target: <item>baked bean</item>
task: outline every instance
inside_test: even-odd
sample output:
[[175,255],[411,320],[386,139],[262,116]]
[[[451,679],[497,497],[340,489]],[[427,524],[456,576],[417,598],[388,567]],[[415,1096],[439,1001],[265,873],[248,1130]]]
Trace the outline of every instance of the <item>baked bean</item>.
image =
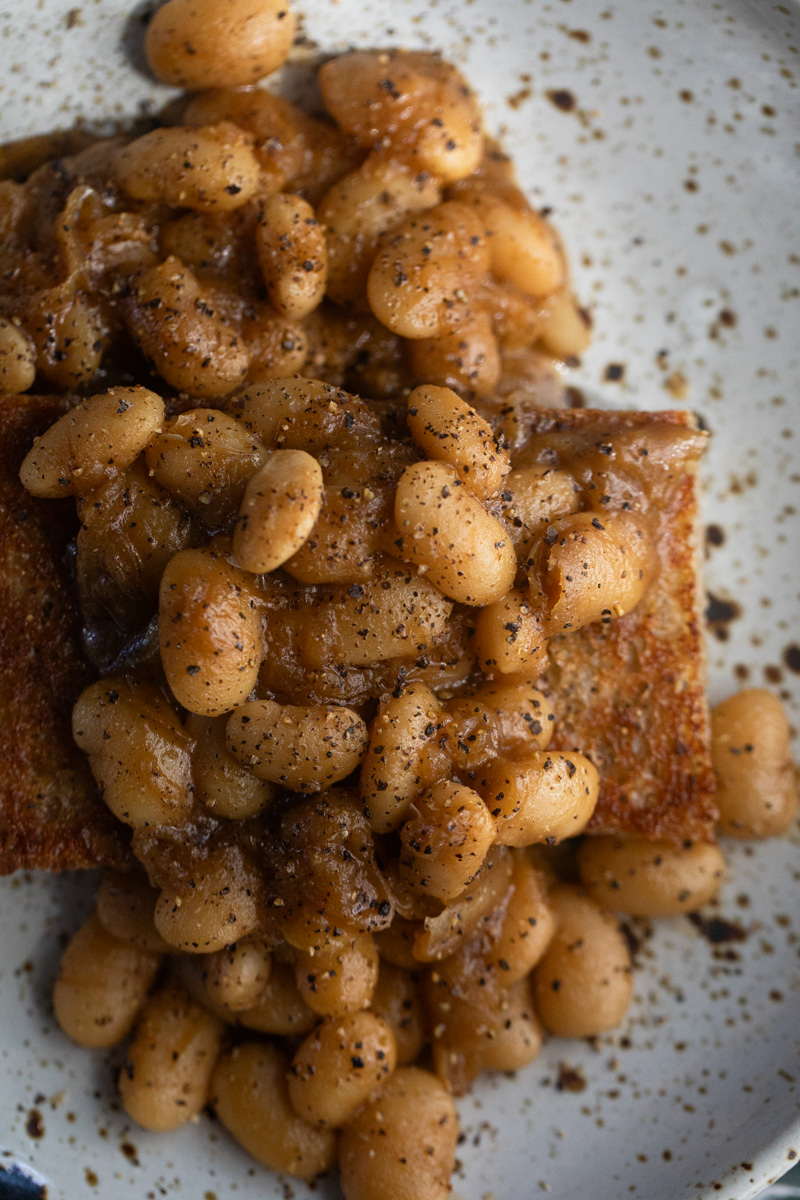
[[449,388],[424,385],[413,390],[408,399],[407,423],[413,439],[429,459],[442,461],[454,467],[462,481],[481,501],[496,492],[510,467],[507,455],[500,447],[488,422]]
[[240,1022],[245,1028],[272,1035],[285,1036],[304,1035],[313,1027],[318,1015],[309,1007],[297,985],[293,967],[287,963],[274,961],[269,976],[259,1001],[251,1008],[238,1013]]
[[202,211],[226,212],[238,208],[252,198],[259,183],[259,167],[247,136],[231,122],[223,122],[217,125],[204,127],[171,126],[152,130],[120,149],[114,164],[116,177],[123,189],[136,200],[164,203]]
[[750,687],[720,703],[711,713],[711,747],[713,767],[717,778],[717,803],[720,814],[720,830],[727,835],[742,838],[761,838],[782,834],[791,826],[798,809],[798,791],[791,751],[789,726],[784,708],[776,696],[764,689]]
[[339,1150],[341,1184],[346,1200],[409,1200],[413,1197],[423,1197],[427,1200],[446,1200],[450,1193],[450,1177],[455,1165],[455,1151],[459,1128],[455,1106],[444,1085],[429,1072],[416,1067],[407,1066],[398,1069],[376,1097],[370,1099],[341,1132]]
[[471,395],[486,396],[493,392],[501,376],[502,364],[497,340],[493,331],[490,318],[485,312],[477,311],[466,317],[456,328],[438,337],[411,340],[406,347],[410,365],[415,381],[451,388],[460,393]]
[[19,394],[28,390],[34,383],[36,371],[35,352],[31,340],[23,329],[10,320],[0,317],[0,393],[9,394]]
[[541,1049],[543,1032],[534,1010],[529,979],[522,979],[506,988],[507,999],[500,1007],[501,1019],[492,1037],[481,1047],[481,1069],[509,1072],[519,1070],[530,1064],[538,1055]]
[[583,831],[596,806],[599,788],[599,775],[592,763],[581,754],[544,751],[534,751],[514,761],[492,763],[482,776],[478,785],[489,809],[497,823],[497,839],[501,844],[520,846],[572,837]]
[[335,938],[320,948],[297,952],[295,963],[295,976],[298,988],[305,1001],[314,1012],[324,1016],[338,1016],[359,1011],[370,1005],[378,974],[378,952],[373,938],[368,934],[361,934],[352,939],[341,937]]
[[145,50],[149,66],[162,82],[191,90],[202,87],[236,87],[253,83],[280,67],[289,54],[296,28],[296,19],[285,0],[169,0],[153,16],[147,28]]
[[164,419],[164,405],[160,397],[143,387],[115,387],[80,402],[55,422],[35,443],[22,462],[20,479],[29,492],[37,496],[55,498],[90,491],[129,467]]
[[305,706],[283,706],[267,699],[244,703],[230,716],[227,727],[227,743],[231,752],[257,776],[296,791],[316,792],[342,780],[358,767],[367,747],[367,728],[356,712],[348,708],[329,705]]
[[450,182],[468,176],[479,164],[483,146],[478,105],[460,73],[454,67],[435,55],[411,51],[364,51],[341,56],[323,65],[319,73],[319,80],[326,106],[340,125],[364,146],[388,146],[406,156],[410,153],[415,167],[427,169],[443,181]]
[[275,377],[283,377],[302,370],[308,357],[310,346],[308,334],[302,322],[290,321],[274,312],[270,307],[255,304],[244,312],[241,324],[242,337],[249,357],[248,383],[255,383]]
[[234,513],[241,502],[249,479],[264,461],[266,454],[260,443],[233,418],[217,409],[197,408],[183,413],[171,420],[149,442],[145,450],[146,463],[151,474],[158,484],[211,526],[221,525]]
[[159,259],[174,256],[210,286],[217,284],[224,285],[226,290],[225,302],[237,306],[237,299],[227,288],[246,287],[250,279],[257,282],[258,274],[253,265],[252,232],[255,223],[252,204],[233,215],[216,211],[178,210],[178,215],[168,217],[159,224]]
[[122,308],[128,330],[136,343],[161,376],[174,388],[201,397],[219,397],[227,395],[245,380],[250,365],[247,349],[242,339],[217,309],[217,301],[210,291],[203,291],[196,277],[172,255],[159,265],[149,268],[136,277]]
[[410,568],[395,563],[376,568],[373,578],[364,580],[361,584],[342,587],[320,595],[317,603],[309,610],[302,650],[303,661],[310,667],[321,668],[333,663],[349,666],[367,666],[393,659],[419,655],[444,635],[452,606],[427,579]]
[[420,684],[412,684],[403,689],[400,695],[390,699],[382,705],[371,726],[369,749],[363,761],[361,773],[361,797],[370,814],[370,823],[375,833],[385,833],[397,828],[407,814],[409,805],[424,785],[420,772],[420,763],[425,745],[437,732],[441,711],[438,701],[430,689]]
[[113,1046],[128,1033],[153,982],[161,960],[158,954],[118,939],[104,929],[96,914],[92,914],[73,937],[64,953],[53,995],[55,1015],[60,1027],[74,1042],[84,1046],[103,1048]]
[[475,693],[473,700],[459,702],[466,707],[470,705],[483,709],[505,754],[513,757],[532,749],[545,750],[549,743],[554,729],[554,716],[552,707],[546,696],[528,681],[508,680],[485,686]]
[[477,194],[462,194],[459,199],[471,204],[488,236],[487,244],[489,248],[492,271],[496,279],[520,289],[526,295],[536,297],[547,296],[563,284],[566,273],[565,261],[557,236],[545,220],[525,205],[512,206],[499,197],[488,192]]
[[149,606],[156,601],[162,573],[172,557],[187,546],[192,534],[190,519],[183,507],[151,479],[143,462],[137,461],[127,470],[118,474],[85,497],[76,498],[81,525],[77,540],[76,572],[78,589],[85,615],[96,604],[106,610],[113,606],[115,619],[131,628],[142,627],[143,605]]
[[678,915],[698,909],[718,892],[724,873],[724,859],[718,846],[696,842],[680,845],[643,838],[625,838],[610,836],[588,837],[578,849],[578,859],[581,881],[592,899],[604,908],[639,916],[664,917]]
[[[492,923],[501,905],[507,900],[511,883],[514,860],[503,846],[494,846],[489,852],[477,876],[464,892],[435,917],[426,917],[421,925],[416,925],[408,932],[413,937],[411,962],[399,961],[399,955],[392,959],[381,942],[381,954],[402,966],[412,967],[422,962],[438,961],[456,952],[488,924]],[[389,934],[397,923],[395,918]]]
[[216,816],[238,820],[252,818],[264,810],[274,798],[276,790],[269,782],[259,779],[233,756],[227,748],[225,733],[226,718],[209,719],[190,714],[186,729],[195,739],[192,761],[195,797]]
[[205,550],[185,550],[170,560],[162,578],[159,608],[159,638],[162,662],[168,683],[177,700],[192,713],[209,716],[229,711],[245,700],[255,685],[263,652],[259,614],[247,576],[214,552]]
[[197,865],[195,877],[183,886],[176,884],[162,889],[155,911],[154,918],[157,931],[173,946],[187,953],[212,953],[248,936],[256,929],[258,922],[256,903],[257,879],[243,861],[238,847],[232,847]]
[[156,1132],[167,1132],[177,1129],[197,1117],[209,1099],[212,1074],[221,1048],[223,1025],[217,1018],[192,1001],[183,990],[166,986],[153,994],[146,1003],[139,1018],[133,1041],[128,1050],[127,1061],[119,1076],[119,1090],[125,1112],[143,1128]]
[[628,947],[615,919],[601,911],[580,888],[560,886],[550,892],[550,902],[556,918],[556,931],[534,974],[534,992],[537,1012],[549,1032],[562,1037],[591,1037],[617,1027],[623,1019],[631,1000],[633,983]]
[[526,976],[541,959],[554,933],[555,920],[547,898],[547,887],[544,875],[535,869],[524,856],[515,855],[512,880],[499,932],[493,940],[490,961],[498,972],[497,977],[501,986],[511,986]]
[[318,218],[326,231],[329,264],[327,294],[337,304],[365,309],[367,277],[380,235],[399,226],[409,214],[433,207],[440,202],[441,192],[437,181],[426,171],[415,171],[410,165],[377,153],[371,156],[356,170],[337,182],[325,196],[318,209]]
[[422,929],[422,923],[396,914],[389,926],[375,935],[375,941],[381,957],[381,963],[387,962],[396,967],[411,971],[418,970],[422,962],[416,958],[413,952],[415,940]]
[[488,252],[483,225],[469,208],[454,201],[448,201],[423,213],[408,218],[400,228],[382,236],[367,280],[367,293],[371,310],[382,324],[400,336],[411,339],[440,337],[464,320],[469,310],[469,300],[488,268]]
[[189,101],[183,115],[186,125],[202,126],[229,120],[253,137],[253,148],[263,172],[263,187],[277,193],[304,173],[310,155],[302,130],[303,122],[312,120],[282,97],[261,87],[221,88],[197,92]]
[[436,1072],[455,1094],[463,1094],[482,1069],[513,1070],[528,1064],[537,1056],[541,1047],[542,1035],[531,1001],[529,980],[524,979],[508,986],[498,977],[504,973],[488,963],[483,953],[482,941],[470,945],[431,969],[424,979],[424,993],[431,1030],[433,1058]]
[[323,493],[323,477],[319,462],[303,450],[276,450],[271,453],[264,464],[250,479],[241,505],[233,538],[233,549],[238,563],[246,570],[256,573],[264,573],[277,569],[299,550],[308,538],[321,510]]
[[415,1061],[421,1052],[424,1042],[423,1014],[416,982],[412,974],[395,966],[387,961],[382,961],[375,990],[370,1007],[372,1012],[383,1019],[392,1030],[395,1040],[398,1065],[404,1065]]
[[518,555],[527,555],[533,538],[538,538],[545,531],[542,527],[578,511],[580,500],[580,493],[575,480],[568,472],[551,468],[543,464],[535,464],[530,466],[514,469],[504,478],[502,496],[503,506],[502,510],[503,518],[509,527]]
[[441,782],[413,801],[410,807],[411,814],[400,831],[402,849],[400,859],[401,874],[415,887],[424,888],[427,894],[448,904],[462,893],[477,873],[495,837],[494,821],[480,796],[471,789],[456,783]]
[[269,979],[272,962],[270,952],[263,943],[256,941],[238,943],[209,955],[204,961],[205,984],[212,1002],[231,1012],[237,1013],[251,1009],[258,1004],[264,993]]
[[391,1028],[382,1018],[371,1012],[360,1012],[345,1016],[325,1018],[306,1039],[295,1054],[289,1073],[288,1090],[290,1102],[300,1117],[314,1124],[335,1128],[344,1124],[375,1089],[383,1084],[395,1069],[397,1058],[396,1044]]
[[579,307],[573,295],[565,289],[552,296],[546,307],[538,329],[537,345],[555,357],[563,359],[577,357],[586,350],[590,342],[590,321],[587,313]]
[[159,892],[151,886],[146,875],[139,870],[126,871],[106,871],[96,897],[98,920],[105,930],[114,937],[122,941],[157,954],[169,953],[171,948],[154,928],[154,912]]
[[307,1122],[296,1114],[289,1101],[287,1078],[289,1059],[276,1046],[259,1042],[246,1042],[233,1048],[219,1060],[212,1081],[212,1103],[221,1122],[252,1157],[270,1169],[308,1180],[335,1164],[336,1143],[333,1131]]
[[104,352],[110,342],[108,317],[95,298],[77,290],[75,279],[70,277],[64,283],[40,293],[38,299],[32,299],[26,313],[26,327],[36,349],[36,369],[50,384],[63,391],[88,388],[99,370]]
[[185,991],[194,1002],[225,1023],[235,1020],[238,1014],[232,1014],[216,997],[212,997],[207,986],[204,964],[205,960],[203,955],[175,954],[175,949],[171,947],[171,958],[165,981]]
[[315,456],[336,446],[350,450],[358,438],[362,443],[380,440],[380,426],[375,414],[360,398],[317,380],[296,376],[287,378],[275,378],[250,387],[231,402],[229,408],[250,432],[260,437],[267,446],[284,449],[303,450]]
[[536,341],[542,323],[543,315],[550,303],[549,298],[535,298],[525,294],[518,289],[489,276],[482,282],[477,295],[478,312],[488,319],[502,357],[501,385],[509,375],[508,358],[520,353],[527,354]]
[[136,829],[162,824],[175,826],[182,823],[191,812],[191,743],[174,712],[155,687],[137,686],[119,678],[108,677],[85,688],[73,709],[72,728],[76,743],[89,757],[90,766],[105,802],[117,818]]
[[451,599],[474,606],[487,605],[501,598],[512,586],[516,569],[516,562],[511,542],[501,524],[485,510],[477,499],[462,483],[456,470],[444,463],[420,462],[405,469],[398,484],[395,502],[395,519],[400,535],[399,553],[402,558],[424,568],[429,580]]
[[542,592],[548,609],[548,626],[555,632],[578,628],[601,619],[609,620],[627,613],[637,605],[643,596],[652,573],[652,551],[649,534],[638,517],[627,513],[602,514],[602,520],[588,511],[552,522],[540,552],[539,565],[534,567],[530,579],[534,597]]
[[270,300],[279,313],[287,317],[298,319],[307,315],[317,307],[325,294],[328,270],[327,247],[323,227],[317,222],[312,206],[299,196],[284,193],[266,198],[263,202],[256,232],[257,251]]
[[543,670],[546,659],[547,636],[544,631],[542,618],[534,609],[523,589],[514,588],[500,599],[480,610],[477,617],[475,637],[481,666],[485,673],[502,675],[533,674]]
[[223,120],[230,120],[253,137],[255,153],[262,169],[262,187],[268,194],[287,189],[301,193],[315,205],[333,183],[353,168],[358,154],[351,141],[330,123],[312,117],[277,94],[260,87],[237,88],[226,88],[202,92],[191,99],[183,115],[184,122],[193,125],[213,124]]

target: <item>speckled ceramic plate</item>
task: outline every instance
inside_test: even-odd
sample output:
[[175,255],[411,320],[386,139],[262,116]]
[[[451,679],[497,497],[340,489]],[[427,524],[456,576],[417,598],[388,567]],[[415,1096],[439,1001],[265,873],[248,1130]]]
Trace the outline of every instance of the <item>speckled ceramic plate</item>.
[[[711,695],[716,700],[746,681],[769,684],[786,699],[796,722],[800,663],[796,586],[800,361],[800,179],[797,140],[800,10],[793,1],[551,0],[297,0],[310,50],[391,44],[439,47],[463,66],[485,100],[488,126],[503,135],[535,203],[551,207],[572,254],[577,288],[596,318],[595,342],[574,382],[592,403],[653,409],[680,403],[697,410],[715,435],[704,474],[708,585],[712,594]],[[631,930],[641,941],[635,1005],[625,1029],[595,1044],[556,1041],[519,1077],[483,1080],[461,1107],[465,1133],[454,1189],[465,1200],[525,1200],[548,1192],[559,1199],[747,1200],[787,1169],[800,1151],[799,849],[796,840],[729,848],[730,878],[713,913],[732,925],[699,928],[684,920]],[[182,1196],[207,1200],[307,1194],[251,1164],[207,1118],[174,1136],[151,1136],[131,1127],[114,1102],[113,1059],[76,1050],[53,1026],[48,999],[60,949],[90,901],[93,880],[23,876],[0,884],[0,1147],[47,1182],[47,1196],[73,1200]],[[68,125],[77,115],[102,124],[157,106],[170,96],[137,71],[146,4],[102,0],[0,0],[0,136],[11,137]],[[15,1170],[0,1171],[0,1196],[41,1194]],[[336,1196],[331,1183],[318,1186],[315,1195]]]

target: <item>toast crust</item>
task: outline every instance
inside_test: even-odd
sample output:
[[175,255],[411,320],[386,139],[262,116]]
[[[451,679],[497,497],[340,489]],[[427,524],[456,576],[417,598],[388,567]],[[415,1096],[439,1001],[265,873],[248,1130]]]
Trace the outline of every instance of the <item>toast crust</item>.
[[[657,509],[656,544],[659,570],[641,602],[633,611],[607,624],[596,623],[553,639],[548,647],[549,663],[544,682],[555,711],[554,749],[579,749],[591,758],[601,775],[600,797],[588,832],[621,833],[674,841],[714,839],[715,778],[711,765],[703,615],[704,601],[698,547],[699,490],[696,473],[691,467],[678,481],[665,506]],[[694,418],[684,410],[651,413],[590,410],[533,413],[530,417],[535,435],[585,434],[587,442],[614,446],[614,438],[627,431],[655,432],[669,425],[695,430]]]
[[40,434],[70,406],[62,398],[29,396],[0,398],[0,731],[4,752],[0,761],[0,875],[22,868],[68,869],[120,863],[126,858],[126,834],[100,799],[84,755],[76,748],[71,735],[71,710],[76,697],[94,676],[82,652],[77,601],[68,566],[67,549],[77,530],[73,501],[38,500],[26,493],[16,475],[34,437]]

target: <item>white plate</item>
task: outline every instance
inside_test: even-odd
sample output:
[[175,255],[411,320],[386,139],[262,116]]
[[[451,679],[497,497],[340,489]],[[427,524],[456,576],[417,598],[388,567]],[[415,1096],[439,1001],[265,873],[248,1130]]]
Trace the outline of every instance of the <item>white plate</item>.
[[[715,700],[748,681],[773,685],[798,715],[797,552],[800,239],[797,133],[800,9],[794,4],[628,0],[603,6],[593,0],[450,0],[297,0],[307,36],[324,49],[393,44],[439,47],[461,64],[484,98],[489,129],[502,132],[535,203],[551,205],[573,259],[578,291],[595,313],[596,337],[577,380],[594,402],[651,409],[669,406],[683,376],[689,404],[716,434],[705,468],[705,519],[723,531],[724,545],[712,547],[706,569],[710,591],[740,608],[725,642],[711,637],[711,694]],[[461,1107],[465,1134],[454,1190],[466,1200],[523,1200],[549,1192],[558,1199],[746,1200],[787,1169],[800,1150],[800,1005],[798,888],[800,857],[796,841],[730,847],[731,872],[718,911],[747,931],[746,940],[713,947],[687,921],[661,922],[643,947],[632,1018],[623,1031],[598,1043],[552,1042],[520,1077],[483,1080]],[[90,902],[90,879],[23,877],[2,881],[0,993],[0,1141],[51,1181],[46,1195],[71,1200],[186,1195],[195,1200],[306,1195],[249,1163],[210,1120],[163,1139],[132,1129],[113,1103],[111,1059],[76,1050],[53,1027],[48,1001],[61,943]],[[129,115],[170,96],[132,68],[127,52],[139,43],[140,13],[122,0],[7,0],[0,18],[0,137],[40,132],[82,116],[95,121]],[[562,1063],[586,1079],[583,1092],[557,1089]],[[569,93],[576,103],[565,113],[546,93]],[[621,383],[605,379],[608,364],[625,366]],[[329,1183],[314,1194],[337,1195]]]

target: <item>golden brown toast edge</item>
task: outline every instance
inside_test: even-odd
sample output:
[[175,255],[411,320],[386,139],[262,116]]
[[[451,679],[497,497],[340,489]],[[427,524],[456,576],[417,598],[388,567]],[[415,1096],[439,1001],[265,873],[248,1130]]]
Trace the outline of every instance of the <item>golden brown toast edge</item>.
[[57,397],[0,396],[0,732],[3,750],[0,760],[0,875],[22,868],[68,869],[120,863],[126,856],[125,832],[100,799],[85,758],[72,741],[71,713],[74,700],[93,675],[82,651],[77,601],[67,561],[68,544],[78,530],[73,501],[36,500],[24,490],[17,477],[18,468],[34,437],[42,433],[69,405]]
[[[681,478],[666,509],[659,514],[657,540],[659,572],[642,601],[632,612],[605,625],[594,624],[556,638],[550,643],[546,686],[556,712],[555,748],[577,749],[589,755],[601,774],[600,797],[589,832],[617,832],[676,841],[714,839],[715,780],[711,765],[703,612],[704,600],[699,551],[699,482],[693,471]],[[594,440],[612,443],[615,432],[668,424],[696,429],[694,417],[686,411],[636,412],[578,409],[531,414],[533,430],[542,433],[558,430],[591,431]]]

